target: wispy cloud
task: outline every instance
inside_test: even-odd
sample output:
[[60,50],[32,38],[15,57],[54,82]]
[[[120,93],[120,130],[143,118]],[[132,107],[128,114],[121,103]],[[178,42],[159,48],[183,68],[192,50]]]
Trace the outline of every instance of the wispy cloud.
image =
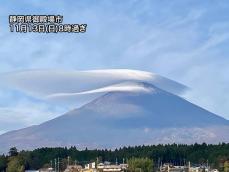
[[15,102],[15,106],[0,107],[0,132],[5,132],[14,129],[18,129],[33,125],[36,125],[46,121],[54,118],[60,115],[66,111],[66,109],[52,105],[51,107],[49,104],[43,103],[36,103],[24,98],[23,98]]

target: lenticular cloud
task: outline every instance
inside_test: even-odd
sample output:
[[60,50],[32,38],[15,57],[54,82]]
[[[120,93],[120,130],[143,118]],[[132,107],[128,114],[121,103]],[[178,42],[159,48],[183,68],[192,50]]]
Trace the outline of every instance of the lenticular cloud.
[[108,70],[99,70],[77,71],[46,70],[32,70],[16,72],[7,73],[2,76],[3,82],[12,87],[38,98],[56,102],[72,103],[77,105],[81,105],[90,101],[108,92],[121,91],[138,92],[142,92],[153,91],[138,83],[146,83],[151,84],[159,88],[171,93],[178,95],[182,93],[186,88],[185,86],[174,81],[168,79],[156,74],[148,72],[135,70],[121,69],[110,69]]

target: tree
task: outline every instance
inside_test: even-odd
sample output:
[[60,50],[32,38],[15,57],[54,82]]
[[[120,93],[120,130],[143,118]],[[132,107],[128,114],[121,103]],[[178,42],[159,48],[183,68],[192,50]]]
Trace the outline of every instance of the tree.
[[148,158],[132,158],[128,160],[128,171],[133,172],[151,172],[153,169],[153,161]]
[[3,155],[4,156],[0,156],[0,171],[6,171],[7,163],[7,158]]
[[[63,148],[59,147],[55,148],[42,148],[36,149],[32,151],[22,151],[18,153],[17,152],[16,148],[11,148],[10,153],[11,156],[3,158],[2,160],[0,155],[0,167],[5,167],[5,163],[4,158],[8,161],[14,157],[18,157],[19,156],[23,157],[24,162],[23,163],[26,170],[36,170],[43,167],[43,165],[48,163],[52,160],[54,165],[54,159],[59,157],[61,161],[60,167],[64,169],[67,163],[67,157],[70,156],[73,160],[77,160],[81,166],[91,161],[95,161],[99,156],[101,161],[110,161],[111,163],[115,163],[117,158],[118,163],[122,163],[123,157],[126,161],[126,159],[130,159],[128,164],[131,164],[132,156],[138,159],[142,159],[157,160],[157,168],[161,164],[170,162],[179,165],[183,165],[190,161],[195,164],[204,163],[206,164],[207,160],[211,167],[219,169],[221,171],[229,172],[227,166],[224,167],[224,162],[229,159],[229,143],[222,143],[217,145],[207,144],[191,144],[193,145],[177,144],[157,145],[126,147],[114,150],[109,150],[105,149],[101,150],[77,150],[76,147],[68,148]],[[146,167],[139,166],[139,165],[132,168],[132,172],[137,171],[142,171]],[[150,165],[154,166],[151,160]],[[146,172],[150,170],[144,170]]]
[[7,169],[8,172],[24,172],[25,169],[24,164],[23,158],[20,156],[14,156],[9,158],[9,163],[6,165],[8,166]]
[[229,172],[229,161],[225,161],[224,164],[224,172]]
[[17,148],[15,147],[11,147],[13,148],[10,148],[9,152],[9,156],[17,156],[18,154]]

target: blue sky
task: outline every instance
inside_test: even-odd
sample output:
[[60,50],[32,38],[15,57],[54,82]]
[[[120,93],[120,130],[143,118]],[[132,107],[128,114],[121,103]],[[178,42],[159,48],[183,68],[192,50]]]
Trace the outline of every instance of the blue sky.
[[[200,1],[166,0],[162,1],[140,0],[125,1],[121,0],[81,0],[77,1],[69,0],[42,1],[38,0],[0,1],[0,72],[3,74],[7,72],[31,69],[46,69],[79,70],[123,68],[143,70],[156,73],[179,82],[192,89],[185,95],[186,99],[219,115],[229,119],[229,97],[227,93],[229,89],[229,48],[229,4],[227,0]],[[0,133],[10,130],[37,124],[57,116],[69,110],[67,106],[62,106],[39,100],[11,88],[5,87],[0,84]],[[59,14],[64,16],[64,23],[84,23],[88,24],[87,32],[83,34],[26,34],[10,33],[8,26],[8,16],[14,14]]]

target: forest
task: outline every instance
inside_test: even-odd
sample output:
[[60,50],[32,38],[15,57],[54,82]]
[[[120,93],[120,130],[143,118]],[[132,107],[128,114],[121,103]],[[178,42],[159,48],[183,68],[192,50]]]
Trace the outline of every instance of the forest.
[[172,163],[175,165],[184,165],[189,161],[193,164],[209,164],[212,168],[216,168],[223,171],[224,165],[223,167],[224,162],[229,160],[229,143],[221,143],[216,145],[203,143],[204,144],[194,144],[190,145],[182,144],[151,145],[147,146],[143,145],[142,146],[124,147],[118,149],[112,150],[105,149],[101,150],[95,149],[96,150],[83,149],[85,150],[80,150],[75,147],[41,148],[30,151],[18,151],[16,147],[12,147],[7,154],[0,155],[0,171],[19,171],[23,171],[28,169],[33,170],[39,169],[43,167],[49,167],[54,164],[55,161],[59,160],[60,164],[60,168],[63,169],[66,167],[67,162],[72,164],[75,163],[83,165],[89,162],[96,161],[102,162],[107,161],[114,163],[118,162],[119,163],[127,163],[128,159],[135,158],[146,158],[152,160],[155,170],[160,164],[167,163]]

